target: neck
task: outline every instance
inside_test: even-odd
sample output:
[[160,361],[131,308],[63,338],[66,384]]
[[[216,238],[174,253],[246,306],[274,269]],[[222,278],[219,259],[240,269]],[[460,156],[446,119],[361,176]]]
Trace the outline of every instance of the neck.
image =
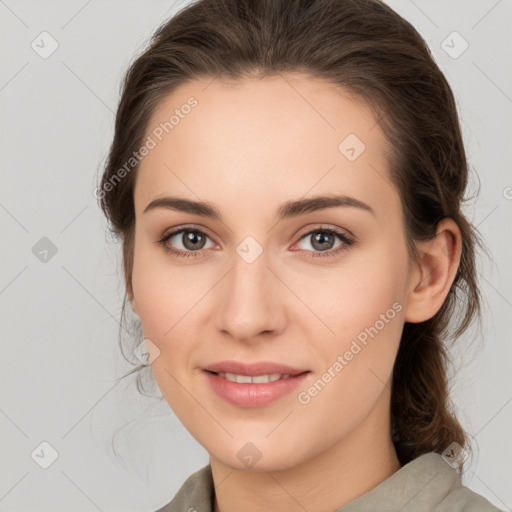
[[[296,466],[280,471],[244,471],[230,468],[211,455],[210,460],[215,488],[214,512],[234,512],[242,509],[246,512],[265,512],[269,510],[293,512],[331,512],[343,506],[383,482],[401,467],[392,441],[389,428],[382,427],[382,411],[374,410],[359,427],[333,446]],[[384,407],[389,407],[389,403],[383,400]]]

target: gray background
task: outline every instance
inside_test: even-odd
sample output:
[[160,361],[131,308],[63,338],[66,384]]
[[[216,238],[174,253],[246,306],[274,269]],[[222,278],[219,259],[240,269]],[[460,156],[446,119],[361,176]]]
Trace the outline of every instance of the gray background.
[[[0,219],[3,239],[0,285],[2,352],[1,363],[1,455],[0,511],[153,511],[171,499],[185,478],[208,461],[207,454],[184,429],[166,404],[139,395],[132,380],[114,381],[128,369],[118,351],[117,334],[123,288],[119,247],[105,238],[105,223],[92,192],[111,140],[120,82],[124,71],[158,25],[185,3],[168,1],[53,1],[0,0],[1,68],[0,82],[2,183],[0,197]],[[462,423],[474,436],[476,453],[463,482],[504,510],[511,510],[512,408],[510,321],[512,310],[511,236],[510,231],[512,203],[511,146],[512,82],[510,57],[512,8],[511,0],[467,1],[392,0],[389,4],[414,24],[426,40],[452,86],[457,99],[470,163],[482,179],[480,194],[467,212],[483,235],[495,262],[481,261],[479,276],[486,301],[482,333],[474,329],[460,340],[453,359],[459,364],[452,392]],[[30,46],[44,30],[59,44],[57,50],[45,60]],[[58,251],[40,260],[46,236]],[[45,470],[39,464],[50,461],[52,449],[40,443],[48,442],[59,457]],[[470,46],[457,58],[464,42],[453,33],[458,32]],[[117,453],[110,448],[116,430]]]

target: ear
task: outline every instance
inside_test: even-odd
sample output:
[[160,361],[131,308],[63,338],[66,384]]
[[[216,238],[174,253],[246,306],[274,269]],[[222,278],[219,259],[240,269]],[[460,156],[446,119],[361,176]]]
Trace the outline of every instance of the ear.
[[416,323],[425,321],[433,317],[441,307],[448,294],[459,267],[462,243],[460,231],[454,220],[445,217],[438,225],[435,239],[416,243],[420,254],[419,261],[413,263],[409,281],[409,292],[406,299],[405,314],[404,318],[406,322]]

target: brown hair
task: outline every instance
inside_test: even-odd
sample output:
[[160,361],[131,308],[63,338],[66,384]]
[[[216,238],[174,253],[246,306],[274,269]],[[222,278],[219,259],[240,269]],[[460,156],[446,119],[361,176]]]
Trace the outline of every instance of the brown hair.
[[390,145],[389,166],[394,184],[400,192],[410,255],[416,259],[415,240],[426,240],[435,236],[437,223],[448,216],[456,222],[462,234],[462,253],[459,269],[445,302],[433,318],[421,323],[405,323],[393,374],[391,406],[392,436],[402,465],[427,452],[443,452],[453,441],[468,450],[468,438],[452,410],[449,396],[447,372],[450,361],[445,342],[458,337],[480,313],[480,295],[476,280],[475,249],[480,243],[476,229],[466,220],[461,210],[468,178],[468,169],[454,97],[447,81],[435,62],[425,42],[412,25],[379,0],[199,0],[185,8],[158,28],[145,51],[132,63],[125,77],[115,123],[115,134],[101,181],[99,199],[114,234],[122,237],[124,270],[127,293],[131,297],[131,275],[133,262],[135,217],[133,196],[137,165],[114,184],[115,175],[143,142],[151,115],[158,104],[179,85],[198,78],[233,79],[257,75],[262,77],[288,71],[299,72],[336,84],[365,101],[373,110]]

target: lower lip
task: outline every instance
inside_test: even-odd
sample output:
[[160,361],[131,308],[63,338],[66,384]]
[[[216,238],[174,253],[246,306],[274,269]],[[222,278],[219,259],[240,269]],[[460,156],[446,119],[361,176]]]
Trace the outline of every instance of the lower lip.
[[206,370],[205,373],[211,386],[216,394],[228,402],[239,407],[255,408],[267,405],[277,400],[297,388],[307,376],[309,372],[267,383],[238,383],[230,381]]

